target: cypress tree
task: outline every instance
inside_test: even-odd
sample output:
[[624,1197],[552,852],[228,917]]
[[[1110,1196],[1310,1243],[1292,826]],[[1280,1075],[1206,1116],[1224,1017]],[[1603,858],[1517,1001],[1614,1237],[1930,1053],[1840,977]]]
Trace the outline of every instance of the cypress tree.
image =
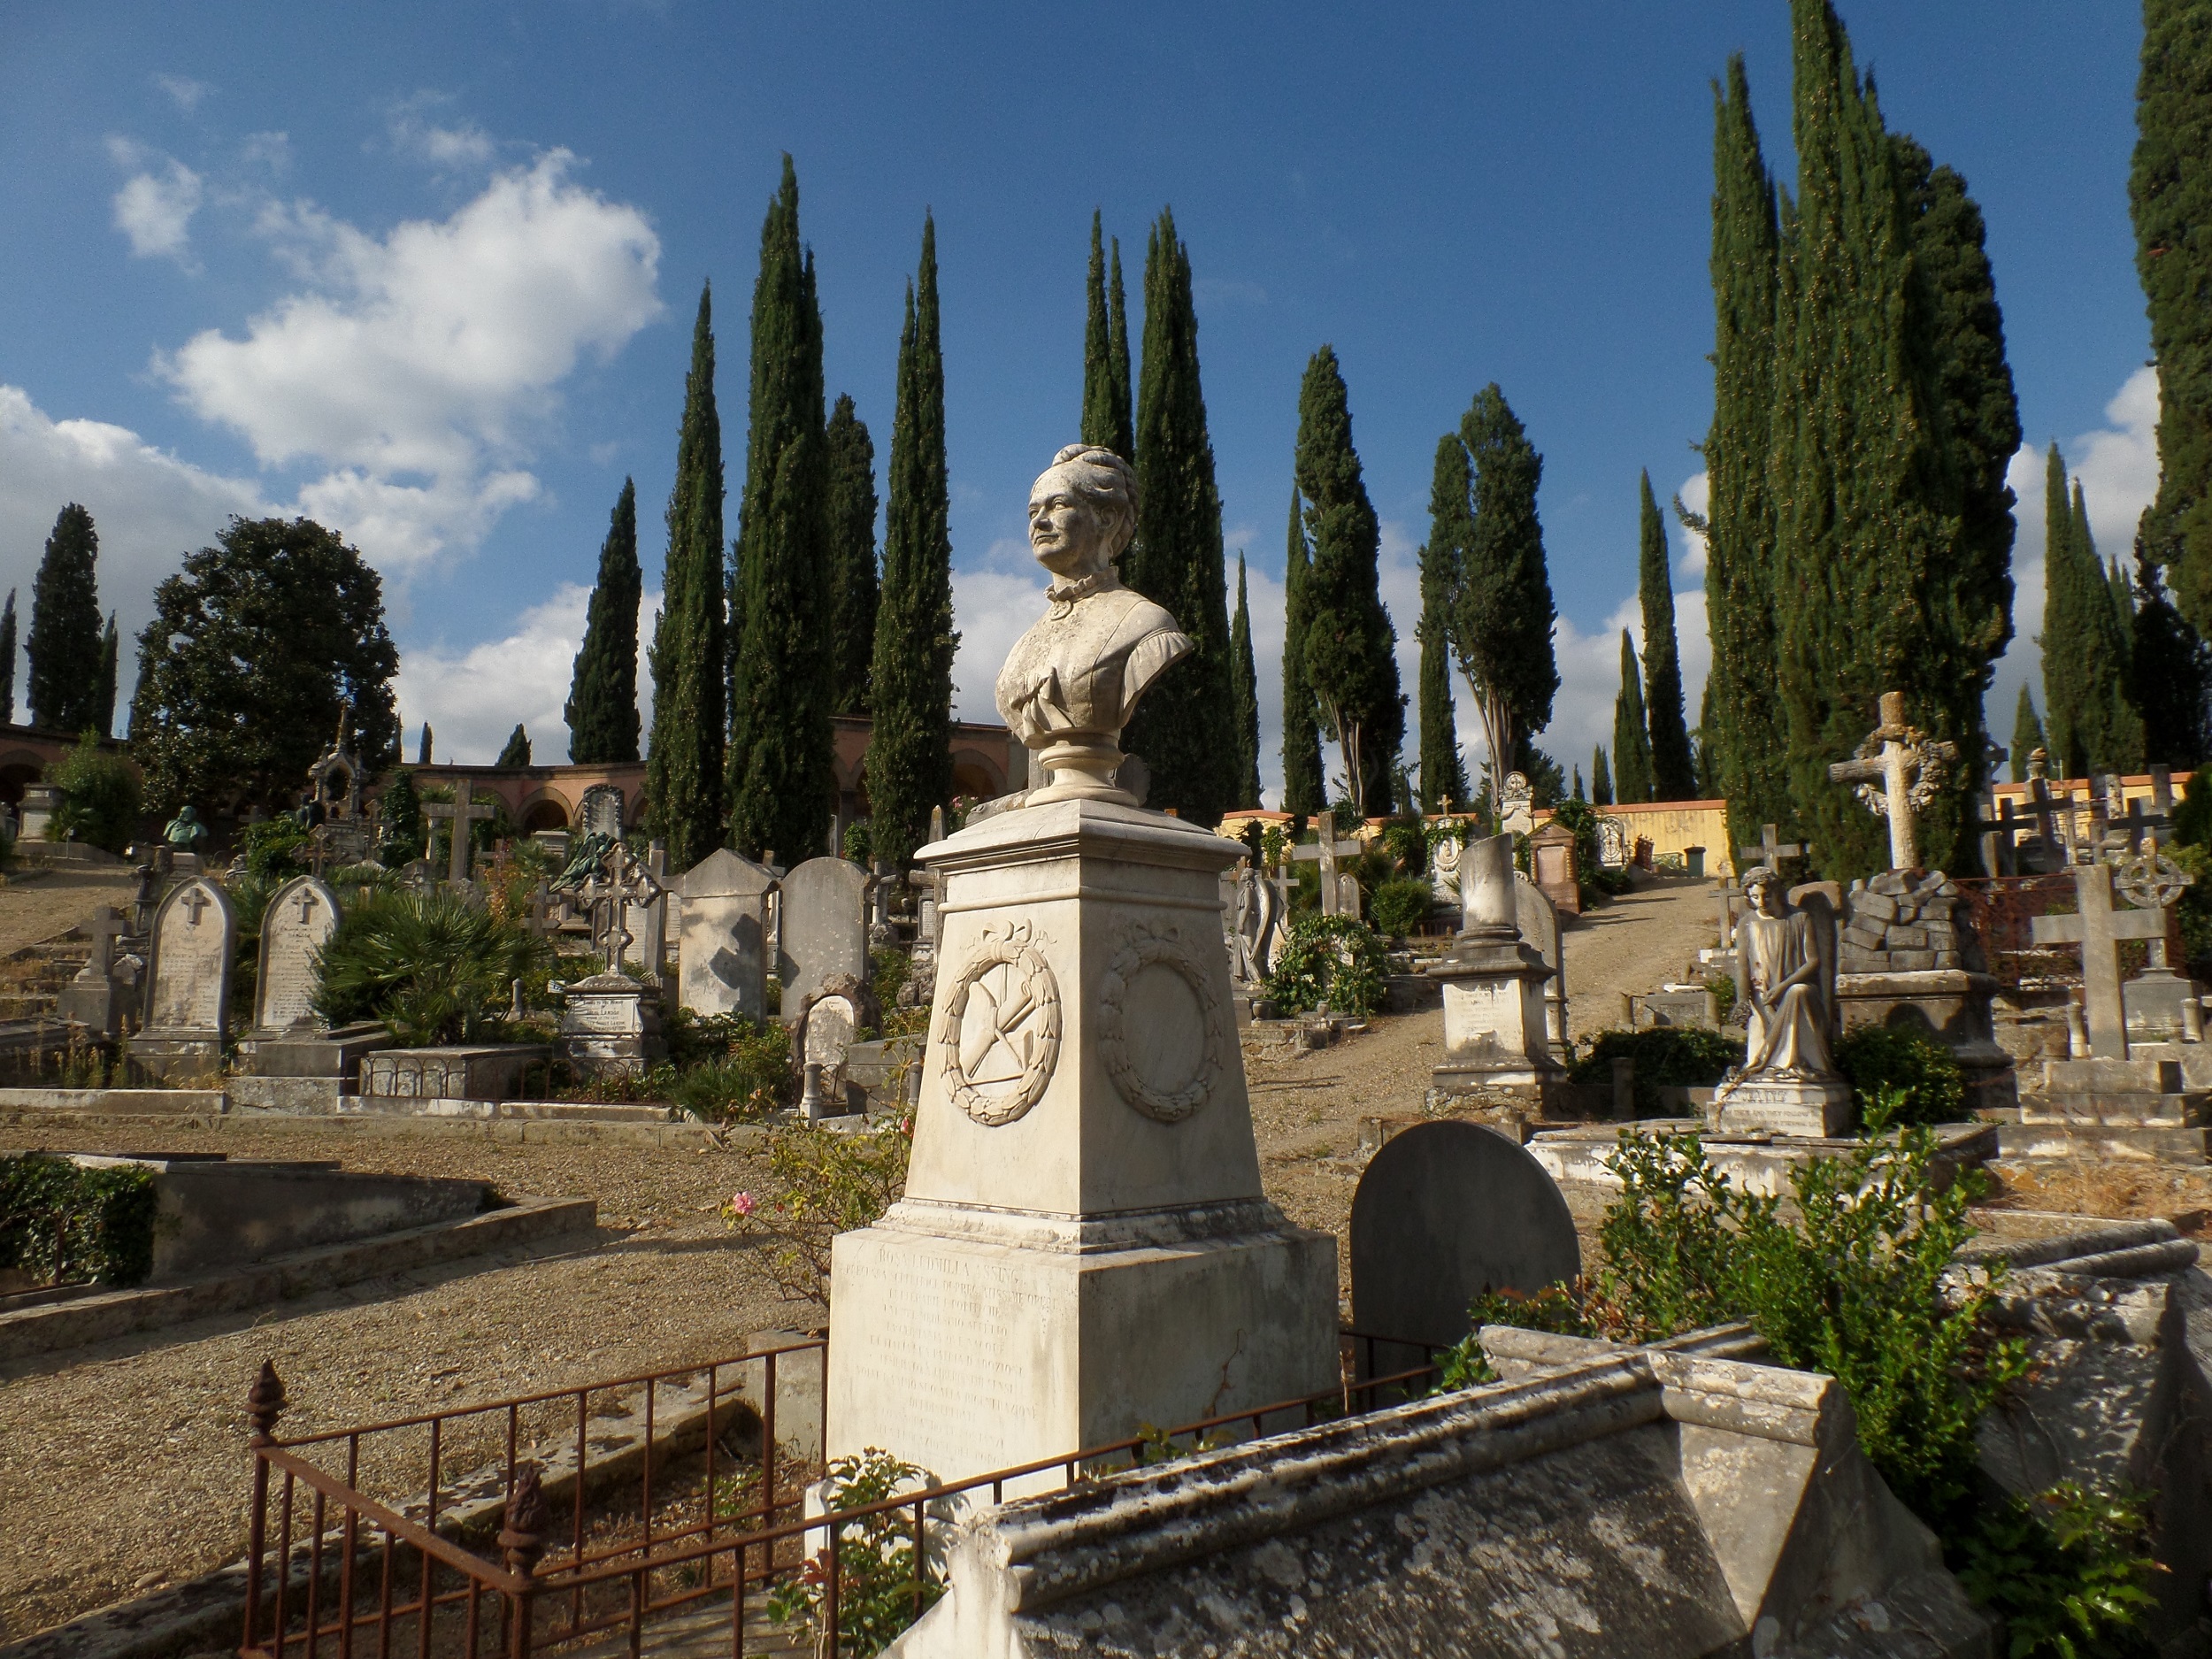
[[2137,269],[2146,294],[2162,399],[2157,436],[2161,473],[2157,495],[2140,528],[2153,564],[2166,568],[2179,611],[2201,633],[2212,632],[2212,310],[2204,298],[2212,287],[2212,240],[2203,230],[2212,220],[2212,174],[2203,161],[2212,151],[2212,15],[2200,0],[2144,0],[2138,110],[2139,134],[2130,180],[2131,207],[2137,240]]
[[1708,681],[1709,714],[1701,720],[1711,777],[1702,782],[1705,795],[1725,797],[1732,844],[1756,839],[1762,823],[1775,821],[1793,837],[1799,825],[1788,783],[1783,712],[1777,687],[1772,576],[1777,553],[1778,512],[1770,469],[1775,438],[1777,316],[1780,300],[1780,237],[1777,187],[1762,155],[1742,57],[1728,60],[1725,90],[1716,85],[1715,181],[1710,268],[1716,310],[1715,411],[1703,451],[1710,485],[1706,589],[1712,662]]
[[1240,551],[1238,559],[1237,600],[1231,626],[1231,657],[1237,752],[1233,808],[1256,809],[1261,805],[1259,713],[1257,701],[1256,672],[1248,612],[1245,558]]
[[419,743],[417,765],[425,766],[432,764],[434,738],[432,726],[426,720],[422,725]]
[[1585,787],[1581,772],[1578,764],[1572,768],[1571,791],[1571,798],[1578,802],[1586,801]]
[[878,503],[873,473],[874,451],[868,428],[857,419],[851,396],[841,395],[831,413],[826,434],[828,476],[828,520],[833,564],[832,678],[833,712],[849,715],[866,714],[870,706],[869,686],[879,595],[875,537]]
[[15,589],[11,588],[0,611],[0,723],[12,724],[15,718],[15,688],[18,644],[18,628]]
[[99,659],[93,700],[94,728],[102,738],[111,737],[118,692],[119,646],[117,616],[111,611],[101,637]]
[[1430,534],[1418,555],[1422,611],[1417,634],[1420,644],[1419,677],[1420,773],[1425,803],[1432,812],[1446,800],[1464,806],[1470,798],[1457,739],[1452,687],[1451,612],[1455,593],[1462,578],[1462,559],[1471,530],[1471,482],[1466,449],[1455,434],[1440,439],[1432,477]]
[[1452,621],[1454,649],[1477,702],[1486,740],[1494,808],[1505,775],[1498,758],[1518,756],[1548,722],[1559,681],[1552,641],[1555,618],[1536,503],[1543,462],[1494,382],[1478,394],[1461,424],[1459,438],[1469,457],[1472,487],[1468,527]]
[[506,741],[495,763],[496,766],[503,768],[526,768],[532,765],[532,745],[524,724],[519,721]]
[[1109,291],[1101,216],[1094,209],[1087,277],[1083,394],[1080,434],[1082,442],[1110,449],[1127,460],[1133,460],[1133,409],[1131,401],[1129,348],[1118,239],[1114,242],[1110,296]]
[[1310,614],[1307,591],[1311,563],[1304,528],[1302,501],[1294,484],[1289,514],[1286,569],[1286,630],[1282,660],[1283,694],[1283,757],[1285,774],[1284,810],[1300,817],[1311,817],[1323,811],[1327,804],[1316,701],[1307,672],[1305,643],[1310,632]]
[[2029,758],[2036,749],[2046,748],[2045,732],[2038,716],[2030,685],[2024,681],[2020,693],[2009,755],[2011,782],[2026,782]]
[[1647,724],[1651,772],[1651,800],[1670,801],[1695,798],[1696,786],[1679,670],[1671,565],[1663,526],[1647,470],[1640,478],[1640,594],[1644,625],[1646,682],[1643,697]]
[[643,584],[637,550],[634,483],[626,476],[602,549],[582,644],[573,662],[572,688],[563,714],[570,733],[569,757],[575,764],[634,762],[639,758],[640,718],[636,697],[638,619]]
[[2132,682],[2135,702],[2143,722],[2146,758],[2180,769],[2195,767],[2212,756],[2212,649],[2180,614],[2165,588],[2162,572],[2151,557],[2147,540],[2139,534],[2136,542],[2138,604],[2132,616]]
[[58,514],[35,578],[27,644],[27,695],[32,726],[73,735],[96,724],[96,699],[102,630],[96,588],[97,536],[91,516],[83,506],[71,502]]
[[1238,783],[1225,562],[1219,499],[1201,381],[1190,259],[1165,209],[1151,234],[1145,273],[1145,319],[1134,464],[1140,495],[1136,538],[1121,562],[1125,584],[1166,609],[1196,649],[1148,693],[1125,734],[1125,748],[1145,760],[1152,775],[1148,803],[1210,827],[1233,803]]
[[1694,754],[1701,801],[1717,798],[1717,757],[1712,735],[1717,727],[1714,707],[1714,684],[1709,672],[1701,696],[1700,723],[1695,734]]
[[2095,550],[2082,490],[2076,482],[2070,495],[2063,462],[2055,443],[2047,456],[2047,587],[2042,649],[2048,743],[2057,776],[2078,779],[2093,772],[2131,771],[2142,761],[2142,726],[2127,699],[2120,620],[2104,567]]
[[720,434],[715,394],[710,283],[703,288],[695,321],[673,483],[666,514],[668,538],[663,603],[649,658],[655,686],[654,719],[647,758],[647,804],[651,833],[665,841],[672,870],[686,871],[719,846],[724,833],[723,780],[726,728],[726,599],[723,527],[724,483]]
[[865,763],[872,815],[872,851],[875,856],[903,864],[926,840],[930,811],[951,796],[949,737],[952,664],[959,637],[953,628],[943,379],[933,222],[926,217],[918,281],[907,292],[897,368],[895,420],[888,471],[882,584],[872,670],[873,725]]
[[1594,748],[1591,789],[1591,803],[1597,806],[1609,806],[1616,803],[1606,748],[1601,743]]
[[1613,784],[1616,799],[1622,803],[1637,803],[1653,800],[1653,759],[1636,655],[1630,632],[1624,628],[1621,638],[1621,687],[1616,699],[1613,749],[1615,771]]
[[728,788],[731,844],[751,856],[772,850],[793,865],[825,847],[833,787],[831,662],[832,592],[821,324],[812,255],[802,243],[795,168],[786,155],[781,184],[765,215],[752,316],[747,468],[734,557],[741,601],[732,607],[742,619],[732,674]]
[[1379,525],[1368,497],[1352,436],[1348,393],[1333,347],[1325,345],[1310,358],[1301,392],[1295,472],[1313,554],[1306,581],[1308,619],[1305,635],[1306,673],[1330,733],[1340,747],[1356,810],[1363,817],[1389,815],[1394,772],[1404,718],[1394,657],[1394,631],[1379,593]]

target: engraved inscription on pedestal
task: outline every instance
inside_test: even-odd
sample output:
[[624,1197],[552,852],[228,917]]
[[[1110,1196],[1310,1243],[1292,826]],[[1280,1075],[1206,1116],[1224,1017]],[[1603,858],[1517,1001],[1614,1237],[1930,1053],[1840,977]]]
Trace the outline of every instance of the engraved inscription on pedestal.
[[1041,1100],[1056,1070],[1061,1041],[1062,1007],[1056,979],[1025,924],[1004,928],[987,928],[946,999],[937,1037],[947,1093],[973,1121],[991,1127],[1017,1121]]
[[1180,1123],[1205,1102],[1218,1079],[1225,1042],[1225,1021],[1220,996],[1208,972],[1194,957],[1176,931],[1137,925],[1130,928],[1101,982],[1099,1053],[1124,1100],[1136,1110],[1161,1123]]
[[871,1397],[904,1401],[904,1410],[917,1425],[984,1419],[1018,1437],[1041,1417],[1037,1373],[1006,1353],[979,1345],[978,1333],[1035,1333],[1039,1352],[1046,1352],[1053,1304],[1035,1277],[1018,1265],[996,1263],[982,1253],[957,1255],[914,1263],[891,1255],[872,1258],[868,1296],[874,1317],[857,1325],[850,1374],[852,1384]]

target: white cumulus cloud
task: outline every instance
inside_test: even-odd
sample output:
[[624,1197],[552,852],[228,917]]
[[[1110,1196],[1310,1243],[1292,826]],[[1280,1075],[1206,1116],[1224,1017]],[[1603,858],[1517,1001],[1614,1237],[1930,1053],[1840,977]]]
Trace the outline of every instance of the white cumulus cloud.
[[176,159],[150,153],[126,138],[111,137],[108,142],[110,155],[119,166],[135,169],[111,199],[112,224],[127,237],[134,257],[170,257],[189,269],[189,233],[191,220],[202,204],[205,192],[202,176]]
[[[404,749],[411,758],[423,721],[433,726],[435,757],[467,764],[492,763],[517,723],[524,724],[532,740],[534,758],[543,764],[566,757],[568,735],[564,716],[576,652],[580,649],[592,591],[587,585],[565,582],[549,599],[524,610],[505,636],[456,651],[435,646],[418,646],[403,650],[396,690],[400,711],[406,726]],[[654,591],[641,599],[640,687],[641,720],[649,730],[652,687],[644,666],[645,648],[664,595]]]
[[662,312],[656,288],[659,242],[641,212],[575,184],[565,150],[495,176],[478,196],[442,221],[411,220],[377,236],[302,204],[265,211],[260,225],[308,284],[250,320],[242,337],[209,328],[152,365],[196,415],[238,432],[265,467],[303,463],[329,469],[300,491],[305,510],[324,513],[380,565],[403,572],[479,541],[503,510],[539,492],[527,468],[532,432],[558,407],[558,387],[588,352],[606,358]]
[[187,77],[165,74],[155,74],[152,78],[156,85],[170,97],[179,110],[188,114],[194,112],[201,103],[216,89],[208,83]]

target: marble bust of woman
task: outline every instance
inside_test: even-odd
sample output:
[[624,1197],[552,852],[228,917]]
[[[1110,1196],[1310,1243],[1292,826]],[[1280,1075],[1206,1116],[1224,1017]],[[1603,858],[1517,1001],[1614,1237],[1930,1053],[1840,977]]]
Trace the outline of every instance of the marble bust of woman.
[[1118,738],[1142,695],[1164,671],[1194,648],[1167,611],[1121,585],[1114,562],[1132,541],[1137,522],[1137,484],[1129,465],[1111,450],[1079,444],[1063,448],[1033,487],[1027,508],[1032,551],[1055,579],[1046,592],[1049,609],[1015,644],[997,678],[995,700],[1003,719],[1033,753],[1049,780],[1027,795],[1025,805],[1086,797],[1136,804],[1113,780],[1122,759]]

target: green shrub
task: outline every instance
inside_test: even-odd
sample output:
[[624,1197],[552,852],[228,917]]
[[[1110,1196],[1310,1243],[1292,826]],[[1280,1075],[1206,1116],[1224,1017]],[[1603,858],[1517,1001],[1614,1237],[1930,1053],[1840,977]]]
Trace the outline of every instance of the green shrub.
[[[910,1512],[890,1509],[841,1527],[836,1533],[838,1651],[867,1659],[883,1651],[945,1592],[943,1574],[926,1571],[927,1561],[918,1555]],[[862,1508],[929,1484],[922,1470],[872,1447],[859,1455],[837,1458],[830,1465],[821,1497],[829,1510]],[[812,1627],[827,1597],[820,1570],[810,1563],[807,1570],[772,1589],[766,1600],[769,1617],[787,1629]]]
[[237,847],[249,874],[285,879],[303,872],[309,868],[310,832],[288,813],[242,827],[237,838]]
[[1633,1062],[1636,1116],[1642,1118],[1669,1115],[1657,1091],[1667,1087],[1705,1087],[1718,1084],[1729,1068],[1742,1063],[1745,1047],[1742,1039],[1700,1027],[1652,1027],[1637,1031],[1609,1030],[1596,1034],[1589,1051],[1571,1071],[1571,1080],[1579,1083],[1609,1084],[1612,1060],[1624,1056]]
[[842,855],[847,860],[867,866],[872,856],[872,822],[866,818],[858,818],[848,825],[843,838]]
[[75,748],[46,769],[45,780],[66,792],[56,813],[50,833],[57,839],[83,842],[119,855],[132,842],[141,822],[143,809],[139,775],[134,766],[122,756],[104,749],[88,732]]
[[374,894],[345,914],[320,954],[316,1009],[332,1025],[363,1019],[382,1020],[403,1047],[434,1046],[482,1039],[498,1029],[510,1003],[511,981],[545,972],[550,949],[511,918],[502,918],[462,895],[442,890],[426,893],[403,889]]
[[150,1271],[158,1201],[152,1172],[141,1165],[85,1169],[63,1157],[35,1152],[0,1157],[0,1267],[21,1270],[54,1285],[92,1282],[120,1286],[141,1283]]
[[762,1194],[740,1191],[721,1209],[726,1222],[743,1237],[765,1245],[769,1273],[787,1300],[826,1302],[832,1242],[837,1233],[873,1225],[902,1192],[911,1147],[911,1121],[902,1119],[896,1125],[864,1133],[830,1131],[799,1125],[775,1132],[769,1140],[769,1179]]
[[2018,1659],[2114,1659],[2156,1652],[2141,1632],[2142,1617],[2156,1602],[2147,1584],[2157,1566],[2148,1549],[2147,1505],[2139,1497],[2094,1494],[2069,1480],[2032,1499],[2011,1497],[1988,1507],[1958,1548],[1958,1577],[1971,1599],[2005,1619],[2008,1653]]
[[2188,846],[2212,846],[2212,764],[2199,767],[2185,782],[2183,797],[2173,806],[2171,820],[2175,842]]
[[1882,1026],[1865,1026],[1849,1033],[1837,1043],[1834,1054],[1837,1067],[1863,1103],[1888,1091],[1900,1097],[1893,1122],[1930,1124],[1957,1122],[1971,1116],[1965,1104],[1964,1074],[1950,1048],[1925,1032]]
[[1268,985],[1268,997],[1285,1011],[1302,1011],[1326,1005],[1333,1011],[1363,1017],[1379,1006],[1383,999],[1388,957],[1381,939],[1362,921],[1345,916],[1326,916],[1316,912],[1295,917]]
[[909,979],[910,957],[908,952],[892,948],[873,950],[871,955],[871,988],[879,1008],[887,1015],[895,1008],[898,993]]
[[1386,935],[1405,937],[1427,920],[1436,902],[1433,887],[1427,879],[1415,877],[1388,880],[1376,887],[1370,902],[1370,913],[1377,931]]

